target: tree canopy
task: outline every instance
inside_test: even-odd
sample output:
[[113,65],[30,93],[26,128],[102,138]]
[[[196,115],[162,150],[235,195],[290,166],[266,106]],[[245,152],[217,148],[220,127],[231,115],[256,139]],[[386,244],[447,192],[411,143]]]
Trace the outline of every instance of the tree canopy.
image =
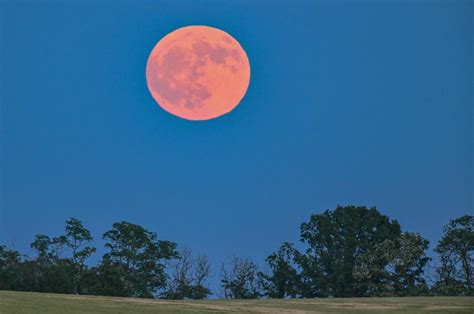
[[450,221],[444,228],[442,237],[435,249],[439,256],[440,260],[440,266],[437,272],[439,277],[434,289],[437,293],[447,295],[458,295],[460,294],[473,295],[474,280],[473,276],[474,266],[473,262],[474,254],[474,216],[466,215]]
[[[220,275],[221,296],[229,299],[276,298],[347,297],[445,295],[474,295],[474,216],[466,215],[452,220],[443,228],[443,235],[434,249],[437,256],[433,259],[427,255],[429,242],[420,234],[403,230],[398,222],[381,213],[377,208],[348,205],[314,214],[300,225],[299,243],[283,242],[279,248],[265,259],[266,264],[263,270],[252,259],[234,256],[229,263],[222,265]],[[71,218],[65,222],[64,233],[56,236],[37,234],[30,245],[33,254],[28,256],[4,245],[0,245],[0,290],[30,291],[149,298],[182,299],[203,299],[212,295],[208,280],[212,275],[210,262],[206,255],[192,253],[190,249],[184,248],[179,250],[175,242],[159,239],[157,233],[137,224],[125,221],[116,222],[101,236],[105,242],[105,252],[97,264],[91,266],[90,257],[96,253],[91,232],[77,218]],[[431,282],[427,273],[428,264],[432,261],[436,264],[436,281]]]

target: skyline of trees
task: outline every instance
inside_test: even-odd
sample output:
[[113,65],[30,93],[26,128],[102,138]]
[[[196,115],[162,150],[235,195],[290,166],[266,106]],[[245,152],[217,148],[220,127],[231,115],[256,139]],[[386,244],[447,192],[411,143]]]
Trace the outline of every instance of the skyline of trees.
[[[265,272],[251,259],[234,256],[230,262],[221,264],[220,269],[212,266],[205,254],[196,255],[188,248],[181,248],[174,242],[159,239],[156,233],[136,224],[124,221],[114,223],[111,228],[102,235],[107,250],[94,266],[87,262],[96,251],[90,231],[77,218],[71,218],[65,222],[64,234],[54,237],[38,233],[31,244],[33,253],[30,257],[0,244],[0,290],[9,290],[151,298],[178,299],[204,299],[213,295],[233,299],[273,298],[352,297],[441,295],[474,295],[474,216],[467,215],[451,220],[444,228],[442,237],[434,248],[435,258],[428,256],[429,241],[419,234],[404,231],[396,220],[382,214],[374,207],[348,205],[311,215],[308,221],[302,223],[300,229],[300,240],[298,245],[284,241],[279,248],[265,259]],[[211,290],[209,280],[213,272],[219,275],[220,289]],[[434,279],[427,271],[432,262],[436,263]]]

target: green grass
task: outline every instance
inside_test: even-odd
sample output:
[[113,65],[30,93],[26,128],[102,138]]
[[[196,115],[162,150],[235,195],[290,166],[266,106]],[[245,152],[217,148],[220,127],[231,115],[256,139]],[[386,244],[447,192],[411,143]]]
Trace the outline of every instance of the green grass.
[[201,312],[220,313],[225,312],[248,313],[387,313],[474,313],[474,298],[464,297],[432,297],[402,298],[358,298],[336,299],[310,299],[288,300],[222,300],[184,301],[152,300],[124,298],[51,294],[20,292],[0,291],[0,314],[19,313],[166,313],[197,313]]

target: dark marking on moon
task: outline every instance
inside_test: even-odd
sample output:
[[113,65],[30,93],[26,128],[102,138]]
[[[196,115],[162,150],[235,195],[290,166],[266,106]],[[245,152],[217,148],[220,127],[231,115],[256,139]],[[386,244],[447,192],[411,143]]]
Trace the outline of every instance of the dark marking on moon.
[[[161,73],[151,76],[158,79],[151,84],[162,97],[171,104],[178,104],[180,103],[189,109],[193,109],[200,105],[212,95],[205,86],[197,82],[202,75],[202,71],[207,65],[210,62],[228,67],[235,74],[238,68],[226,63],[226,58],[230,56],[237,61],[241,61],[239,50],[226,48],[218,45],[214,46],[205,40],[201,40],[192,45],[192,50],[177,46],[170,48],[164,56],[162,61],[157,68],[161,68]],[[186,78],[180,78],[181,73]],[[193,55],[196,57],[193,62]]]

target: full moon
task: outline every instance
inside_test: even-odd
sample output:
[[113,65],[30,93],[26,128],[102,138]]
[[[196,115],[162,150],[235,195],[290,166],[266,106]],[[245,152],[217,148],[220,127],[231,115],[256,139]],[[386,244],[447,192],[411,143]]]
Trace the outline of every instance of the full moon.
[[215,118],[230,112],[237,106],[246,93],[250,78],[250,66],[246,53],[236,39],[224,31],[209,26],[187,26],[173,31],[161,39],[153,49],[148,59],[146,69],[146,78],[149,91],[155,100],[163,109],[172,114],[188,120],[206,120]]

